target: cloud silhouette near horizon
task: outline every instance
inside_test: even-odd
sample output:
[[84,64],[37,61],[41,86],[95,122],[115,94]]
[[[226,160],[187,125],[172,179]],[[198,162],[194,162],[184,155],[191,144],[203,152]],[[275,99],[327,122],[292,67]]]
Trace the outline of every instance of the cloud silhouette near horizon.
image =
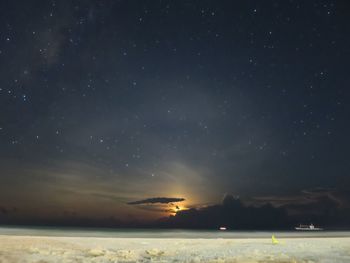
[[130,202],[126,203],[130,205],[147,204],[154,204],[158,203],[165,204],[179,202],[181,202],[185,200],[185,198],[176,198],[160,197],[157,197],[153,198],[149,198],[141,200]]

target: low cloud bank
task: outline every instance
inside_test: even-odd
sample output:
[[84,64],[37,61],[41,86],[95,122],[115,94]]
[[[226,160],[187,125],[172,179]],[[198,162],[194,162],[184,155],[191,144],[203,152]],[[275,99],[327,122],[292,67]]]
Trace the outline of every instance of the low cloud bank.
[[159,221],[157,225],[169,228],[181,228],[214,229],[223,226],[233,230],[252,229],[259,229],[263,230],[274,229],[281,229],[290,230],[300,224],[308,224],[312,223],[329,229],[348,228],[350,220],[350,210],[341,208],[339,199],[335,199],[333,195],[325,194],[320,194],[321,191],[317,191],[317,199],[315,195],[311,202],[289,203],[279,206],[275,206],[270,203],[246,205],[238,198],[236,198],[231,195],[226,195],[222,203],[198,209],[194,208],[177,212],[175,216],[170,216]]

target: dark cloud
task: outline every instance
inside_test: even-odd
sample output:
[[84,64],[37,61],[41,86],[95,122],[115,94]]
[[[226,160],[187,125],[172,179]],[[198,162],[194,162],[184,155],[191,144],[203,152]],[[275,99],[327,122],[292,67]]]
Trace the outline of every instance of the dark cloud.
[[189,228],[214,229],[220,226],[225,226],[231,229],[294,229],[295,226],[301,223],[313,223],[329,229],[342,228],[346,227],[350,218],[350,214],[348,210],[344,209],[339,209],[338,204],[331,198],[326,195],[324,195],[312,203],[299,203],[284,205],[277,207],[270,203],[258,204],[246,204],[238,198],[227,194],[222,203],[217,205],[213,205],[197,209],[193,208],[186,210],[178,211],[175,216],[171,216],[162,220],[158,225],[168,228]]
[[176,198],[160,197],[156,197],[154,198],[150,198],[137,201],[130,202],[126,203],[130,205],[149,204],[157,204],[155,203],[165,204],[177,202],[181,202],[185,200],[185,198]]
[[186,210],[178,211],[175,216],[170,216],[159,223],[162,227],[180,228],[216,229],[221,226],[225,226],[231,229],[261,229],[282,228],[286,228],[291,225],[288,221],[288,218],[286,212],[283,208],[277,208],[270,205],[266,205],[258,207],[244,205],[240,199],[227,194],[222,203],[217,205],[213,205],[198,209],[194,208]]
[[[348,192],[334,189],[326,188],[322,188],[318,188],[304,189],[299,193],[292,195],[285,196],[281,195],[277,196],[265,196],[257,197],[253,198],[253,203],[259,205],[270,203],[277,207],[293,208],[293,211],[304,210],[309,212],[314,211],[316,207],[320,207],[325,206],[326,203],[331,203],[335,207],[341,209],[345,208],[349,206],[350,196]],[[318,211],[321,212],[322,210]]]

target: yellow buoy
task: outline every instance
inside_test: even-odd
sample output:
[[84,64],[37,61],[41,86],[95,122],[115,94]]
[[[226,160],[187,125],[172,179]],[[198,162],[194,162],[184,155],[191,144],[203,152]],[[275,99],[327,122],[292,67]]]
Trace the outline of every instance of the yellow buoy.
[[272,235],[272,244],[279,244],[279,241],[274,237],[276,236]]

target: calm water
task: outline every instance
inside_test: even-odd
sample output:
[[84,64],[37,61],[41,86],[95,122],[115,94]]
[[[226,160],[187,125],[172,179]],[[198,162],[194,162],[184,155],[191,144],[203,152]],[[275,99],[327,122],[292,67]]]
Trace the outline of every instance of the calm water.
[[350,231],[320,231],[310,232],[288,231],[238,231],[198,230],[187,230],[143,229],[116,229],[94,228],[74,228],[66,227],[62,228],[52,227],[26,227],[0,226],[0,235],[16,235],[23,236],[21,235],[34,236],[51,236],[74,237],[93,237],[138,238],[270,238],[272,234],[274,234],[281,238],[316,237],[350,237]]

